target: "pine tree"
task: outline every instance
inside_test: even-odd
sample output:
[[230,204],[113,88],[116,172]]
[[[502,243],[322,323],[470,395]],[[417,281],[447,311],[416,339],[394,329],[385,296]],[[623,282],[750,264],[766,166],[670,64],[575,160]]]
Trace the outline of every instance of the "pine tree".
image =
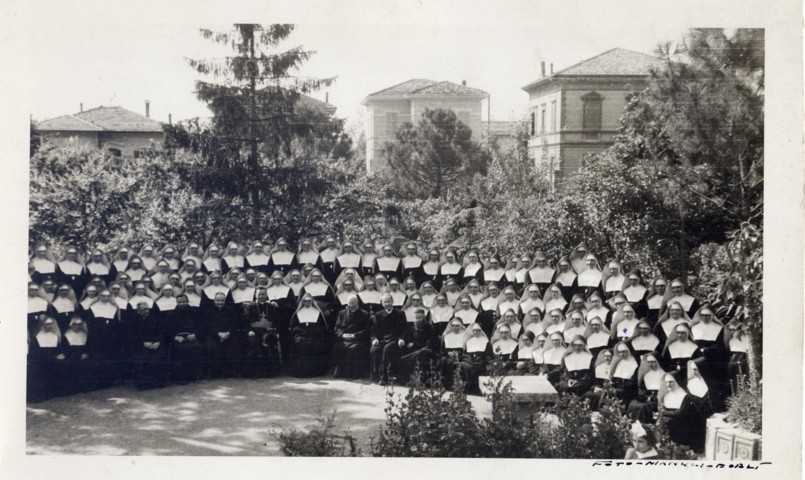
[[207,166],[196,179],[209,188],[232,191],[239,190],[239,196],[251,207],[252,229],[257,236],[261,231],[262,217],[269,183],[265,180],[283,166],[283,159],[289,156],[294,136],[312,129],[314,124],[305,121],[295,110],[300,94],[310,92],[331,84],[335,78],[322,79],[310,78],[293,75],[315,52],[299,46],[276,53],[277,46],[293,32],[295,26],[287,24],[260,25],[256,24],[235,24],[232,31],[219,32],[203,29],[199,31],[204,38],[230,48],[235,54],[221,58],[199,60],[187,59],[189,65],[202,75],[211,77],[216,82],[196,81],[196,97],[208,104],[214,115],[210,129],[200,129],[196,134],[207,136],[197,141]]

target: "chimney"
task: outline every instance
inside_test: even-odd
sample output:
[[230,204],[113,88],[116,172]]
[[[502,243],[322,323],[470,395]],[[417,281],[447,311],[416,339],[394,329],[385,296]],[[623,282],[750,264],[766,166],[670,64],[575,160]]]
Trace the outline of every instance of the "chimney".
[[553,63],[550,63],[550,75],[553,75],[554,71],[553,67]]
[[145,116],[149,118],[150,118],[150,100],[145,100]]
[[325,103],[329,104],[329,92],[325,92]]
[[546,64],[543,60],[541,63],[541,77],[543,77],[543,79],[546,75]]
[[466,80],[462,80],[462,86],[466,86]]
[[172,114],[169,113],[168,116],[168,124],[171,125],[172,125]]
[[83,112],[83,102],[81,102],[80,105],[80,112]]

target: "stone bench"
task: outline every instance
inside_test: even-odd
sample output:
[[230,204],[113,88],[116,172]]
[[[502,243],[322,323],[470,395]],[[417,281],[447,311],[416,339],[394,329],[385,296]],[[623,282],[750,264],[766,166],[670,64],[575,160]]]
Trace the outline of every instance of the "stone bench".
[[[511,383],[516,411],[517,416],[528,416],[538,412],[541,407],[553,404],[558,401],[558,393],[545,376],[540,376],[528,375],[526,376],[507,376],[502,378],[502,384]],[[479,378],[479,385],[481,390],[485,395],[491,393],[488,383],[491,377],[485,376]],[[492,412],[495,419],[497,410],[493,400]]]

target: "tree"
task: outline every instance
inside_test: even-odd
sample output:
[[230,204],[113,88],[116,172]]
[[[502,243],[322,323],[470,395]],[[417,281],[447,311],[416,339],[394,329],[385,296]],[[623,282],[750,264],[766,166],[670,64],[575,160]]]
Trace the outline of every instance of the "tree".
[[[240,196],[249,201],[252,212],[252,227],[255,234],[261,233],[263,206],[271,198],[270,180],[283,166],[283,160],[291,156],[291,144],[295,134],[309,131],[314,127],[295,112],[300,93],[306,93],[331,84],[335,79],[317,79],[291,76],[315,53],[300,46],[277,53],[268,53],[293,32],[295,26],[287,24],[260,25],[256,24],[236,24],[231,32],[218,32],[202,29],[201,33],[204,38],[231,48],[236,55],[216,59],[198,60],[188,59],[188,63],[200,73],[221,80],[221,84],[196,81],[196,96],[209,105],[214,115],[211,127],[202,133],[212,134],[214,138],[198,142],[211,148],[202,150],[207,168],[200,170],[199,182],[208,188],[230,191],[242,191]],[[242,182],[222,183],[218,172],[228,168],[227,178],[237,178]]]
[[471,139],[472,130],[459,120],[453,110],[435,109],[426,109],[416,127],[410,122],[404,123],[397,132],[395,141],[387,143],[385,154],[390,167],[389,172],[400,180],[405,188],[422,196],[441,197],[461,180],[470,179],[475,172],[485,173],[486,169],[487,155],[479,145]]

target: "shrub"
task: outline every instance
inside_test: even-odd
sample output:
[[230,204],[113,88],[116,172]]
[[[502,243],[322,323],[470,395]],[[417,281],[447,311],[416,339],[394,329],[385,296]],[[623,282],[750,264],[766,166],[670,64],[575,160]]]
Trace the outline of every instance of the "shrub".
[[760,435],[762,432],[762,381],[758,380],[753,376],[747,377],[742,377],[738,382],[736,391],[731,397],[727,399],[727,421],[736,424],[741,428],[750,432]]
[[[287,456],[313,456],[320,457],[343,456],[358,456],[362,453],[356,446],[355,440],[347,431],[341,436],[334,434],[336,411],[326,418],[319,418],[317,426],[308,431],[303,431],[292,429],[286,432],[280,432],[277,436],[283,454]],[[345,450],[348,445],[350,450]]]

